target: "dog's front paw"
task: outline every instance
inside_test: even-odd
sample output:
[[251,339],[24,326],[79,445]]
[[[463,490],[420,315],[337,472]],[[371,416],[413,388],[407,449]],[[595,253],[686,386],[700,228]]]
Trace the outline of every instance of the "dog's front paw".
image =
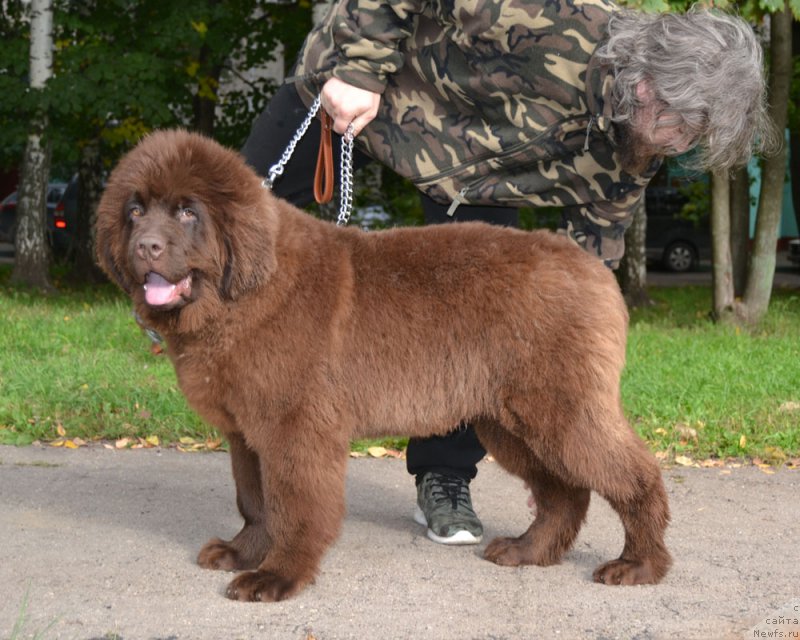
[[285,578],[271,572],[260,570],[243,574],[232,581],[227,588],[226,595],[229,599],[241,601],[258,602],[273,602],[283,600],[290,597],[299,591],[305,585],[302,581]]
[[487,546],[484,552],[485,559],[502,566],[517,566],[526,565],[549,566],[560,563],[561,551],[543,544],[538,544],[532,541],[528,535],[524,535],[517,538],[506,537],[496,538]]
[[205,544],[200,551],[198,555],[197,562],[200,566],[207,569],[227,571],[233,571],[254,568],[258,564],[246,561],[238,551],[231,543],[215,538]]
[[619,559],[605,563],[593,572],[593,581],[608,585],[623,585],[654,584],[660,581],[667,569],[660,572],[654,569],[653,563],[645,561],[634,561]]
[[518,566],[523,564],[521,551],[519,541],[513,538],[496,538],[487,546],[484,552],[484,558],[496,564],[504,566]]

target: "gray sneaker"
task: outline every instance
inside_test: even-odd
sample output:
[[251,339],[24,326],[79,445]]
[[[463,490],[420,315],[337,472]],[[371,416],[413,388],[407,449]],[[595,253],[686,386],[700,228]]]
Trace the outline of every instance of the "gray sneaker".
[[437,543],[452,545],[478,544],[482,540],[483,527],[472,506],[468,481],[456,476],[448,476],[433,472],[423,474],[421,482],[417,486],[418,495],[414,518],[417,523],[428,526],[427,537]]

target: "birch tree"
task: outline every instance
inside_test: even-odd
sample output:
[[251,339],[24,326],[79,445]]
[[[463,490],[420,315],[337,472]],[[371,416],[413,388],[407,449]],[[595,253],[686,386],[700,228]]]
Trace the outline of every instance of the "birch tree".
[[[713,200],[712,217],[714,276],[714,292],[713,313],[718,320],[743,325],[757,325],[767,311],[771,296],[775,270],[778,232],[781,211],[786,162],[786,147],[782,145],[779,150],[764,158],[762,166],[762,180],[753,247],[749,261],[743,295],[738,300],[734,294],[734,283],[731,250],[730,217],[731,213],[729,176],[716,174],[712,178]],[[792,40],[792,9],[800,9],[786,1],[782,8],[770,15],[770,63],[768,84],[769,112],[777,134],[782,138],[786,126],[792,70],[791,44]]]
[[[41,107],[33,118],[23,157],[17,203],[17,222],[15,264],[12,276],[12,282],[47,290],[52,288],[49,278],[49,250],[46,240],[46,196],[50,165],[50,152],[46,134],[48,123],[46,111]],[[52,0],[30,0],[28,7],[30,19],[30,49],[29,86],[31,92],[43,92],[48,79],[52,76],[53,26],[53,15]]]

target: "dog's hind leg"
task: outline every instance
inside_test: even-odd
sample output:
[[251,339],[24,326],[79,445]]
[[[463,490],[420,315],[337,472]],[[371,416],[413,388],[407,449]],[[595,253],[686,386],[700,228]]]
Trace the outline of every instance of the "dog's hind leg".
[[669,521],[668,502],[659,466],[645,444],[629,426],[614,392],[592,393],[585,389],[583,395],[572,394],[572,403],[547,406],[541,401],[527,412],[515,411],[515,415],[546,415],[548,419],[540,423],[547,426],[525,431],[524,439],[550,473],[569,486],[583,487],[597,492],[608,501],[621,518],[625,531],[625,545],[620,558],[599,567],[593,575],[595,581],[607,584],[644,584],[660,582],[672,563],[664,542],[664,534]]
[[624,585],[658,583],[666,574],[673,562],[664,542],[664,533],[670,519],[668,501],[659,466],[642,441],[630,430],[630,436],[625,446],[620,448],[616,457],[613,452],[603,451],[599,455],[607,469],[594,488],[607,500],[619,515],[625,529],[625,542],[620,558],[606,563],[594,570],[593,577],[596,582],[612,585]]
[[244,521],[243,529],[230,541],[215,538],[206,543],[199,553],[197,561],[201,567],[228,571],[256,568],[263,559],[267,551],[267,537],[264,523],[265,517],[259,460],[256,452],[250,449],[240,434],[232,434],[227,437],[229,444],[233,474],[236,486],[237,504]]
[[482,443],[502,466],[525,481],[531,490],[536,503],[536,518],[526,532],[517,538],[497,538],[488,545],[484,553],[485,558],[497,564],[511,566],[530,564],[545,566],[557,564],[563,555],[572,545],[583,523],[588,508],[590,496],[589,490],[568,485],[545,468],[524,441],[496,424],[478,421],[476,425],[477,433]]

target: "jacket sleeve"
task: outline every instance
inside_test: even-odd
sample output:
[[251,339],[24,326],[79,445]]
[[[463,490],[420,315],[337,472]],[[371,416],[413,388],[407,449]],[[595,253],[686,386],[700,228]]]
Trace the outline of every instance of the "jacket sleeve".
[[349,84],[381,94],[387,82],[387,76],[399,70],[403,64],[402,42],[412,33],[416,14],[420,13],[426,0],[339,0],[332,9],[332,22],[330,26],[338,56],[338,60],[331,74]]
[[565,207],[562,211],[562,220],[558,232],[567,235],[585,250],[603,260],[606,265],[616,270],[625,252],[625,232],[632,222],[633,209],[644,194],[644,189],[619,202],[606,201]]

